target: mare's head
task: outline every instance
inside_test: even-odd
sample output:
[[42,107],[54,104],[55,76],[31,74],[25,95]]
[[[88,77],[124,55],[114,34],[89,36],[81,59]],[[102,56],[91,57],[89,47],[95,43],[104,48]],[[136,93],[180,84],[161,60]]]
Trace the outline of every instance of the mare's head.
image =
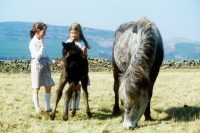
[[75,46],[75,42],[66,42],[68,43],[62,42],[63,48],[62,53],[63,57],[67,58],[69,55],[74,54],[82,54],[82,51],[80,47],[76,45]]
[[135,69],[135,71],[130,73],[123,73],[120,78],[119,95],[124,104],[124,113],[122,117],[123,125],[125,128],[130,129],[134,129],[138,124],[138,122],[144,113],[147,106],[150,100],[149,93],[149,91],[147,91],[151,88],[151,84],[148,78],[144,75],[143,75],[141,71],[137,71],[135,68],[131,68],[131,69]]

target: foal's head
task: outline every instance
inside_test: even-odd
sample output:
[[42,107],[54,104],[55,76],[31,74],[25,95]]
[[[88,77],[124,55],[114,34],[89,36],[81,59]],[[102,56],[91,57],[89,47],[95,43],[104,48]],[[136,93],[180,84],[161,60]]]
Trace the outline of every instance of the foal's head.
[[66,42],[68,43],[62,42],[63,48],[62,53],[63,57],[67,58],[69,55],[74,54],[82,54],[82,51],[80,47],[76,45],[75,46],[75,42]]

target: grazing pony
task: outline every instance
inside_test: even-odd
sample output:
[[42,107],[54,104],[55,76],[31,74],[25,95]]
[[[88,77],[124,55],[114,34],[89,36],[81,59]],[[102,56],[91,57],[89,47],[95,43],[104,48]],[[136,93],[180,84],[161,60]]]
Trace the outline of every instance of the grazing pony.
[[134,129],[137,125],[139,121],[143,114],[145,115],[145,120],[152,120],[150,113],[150,100],[151,100],[154,83],[157,77],[161,65],[163,60],[164,54],[162,38],[159,31],[154,23],[150,22],[147,18],[142,18],[136,22],[131,22],[125,23],[119,26],[115,33],[115,37],[114,41],[112,57],[114,70],[113,73],[114,79],[114,83],[115,103],[113,109],[113,115],[117,115],[120,114],[119,101],[119,96],[122,101],[124,108],[124,113],[122,119],[124,127],[128,129]]
[[72,110],[71,115],[74,116],[76,112],[75,105],[78,93],[77,95],[77,92],[76,87],[79,81],[81,81],[82,86],[83,90],[83,95],[86,107],[86,112],[89,117],[93,116],[92,115],[90,111],[89,105],[88,102],[88,93],[87,89],[88,77],[88,61],[86,57],[82,55],[82,51],[79,47],[75,45],[75,42],[70,42],[64,43],[63,41],[62,46],[63,44],[62,57],[62,64],[63,62],[62,72],[60,77],[60,81],[59,86],[56,92],[55,98],[55,102],[54,107],[50,116],[51,120],[54,120],[56,111],[57,105],[62,95],[62,92],[67,82],[69,82],[69,86],[65,93],[64,106],[63,120],[67,121],[68,119],[68,104],[71,98],[72,98]]

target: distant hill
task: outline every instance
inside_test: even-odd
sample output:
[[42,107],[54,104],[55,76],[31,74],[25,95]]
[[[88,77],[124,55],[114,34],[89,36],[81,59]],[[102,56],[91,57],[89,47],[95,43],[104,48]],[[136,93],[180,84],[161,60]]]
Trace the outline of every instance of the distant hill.
[[[5,60],[26,59],[30,59],[30,53],[28,47],[30,39],[29,32],[33,25],[33,23],[25,22],[1,22],[0,25],[0,60]],[[97,29],[82,27],[85,37],[89,43],[93,47],[88,50],[89,57],[94,58],[94,57],[105,58],[111,61],[112,57],[112,48],[114,36],[114,31]],[[164,40],[165,60],[172,60],[179,61],[185,59],[189,60],[194,59],[200,59],[200,42],[194,42],[188,39],[178,37],[180,38],[172,38],[168,40]],[[44,39],[49,56],[61,58],[62,44],[61,46],[62,41],[66,41],[69,37],[69,26],[63,26],[47,25],[48,29],[46,35]]]
[[[23,59],[30,59],[30,53],[28,47],[30,39],[30,37],[29,32],[33,25],[33,23],[23,22],[1,22],[0,25],[0,60],[4,60]],[[89,57],[95,58],[94,57],[106,58],[110,60],[111,60],[112,45],[114,33],[114,31],[95,29],[90,28],[82,27],[83,32],[85,37],[89,43],[92,47],[92,48],[88,50]],[[60,26],[48,25],[47,24],[48,28],[46,35],[44,39],[49,56],[54,57],[61,57],[62,45],[62,41],[66,41],[69,37],[69,26]]]
[[164,40],[163,43],[164,41],[165,59],[166,60],[173,60],[177,61],[184,60],[200,60],[200,42],[195,42],[191,40],[184,38],[179,37],[175,37],[168,40]]

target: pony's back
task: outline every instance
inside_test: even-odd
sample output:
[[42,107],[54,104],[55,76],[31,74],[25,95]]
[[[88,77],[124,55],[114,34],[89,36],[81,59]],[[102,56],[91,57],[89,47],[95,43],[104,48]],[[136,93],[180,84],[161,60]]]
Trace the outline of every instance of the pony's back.
[[[162,40],[162,38],[159,32],[159,31],[153,22],[150,22],[147,18],[143,18],[135,22],[131,22],[120,25],[120,27],[116,30],[115,34],[114,47],[113,49],[114,53],[114,60],[119,69],[123,72],[127,69],[130,64],[130,62],[132,62],[134,66],[139,65],[145,64],[149,64],[148,68],[149,70],[152,66],[155,59],[157,45],[161,45],[158,47],[163,47]],[[163,55],[159,55],[162,56],[159,58],[163,58]]]

